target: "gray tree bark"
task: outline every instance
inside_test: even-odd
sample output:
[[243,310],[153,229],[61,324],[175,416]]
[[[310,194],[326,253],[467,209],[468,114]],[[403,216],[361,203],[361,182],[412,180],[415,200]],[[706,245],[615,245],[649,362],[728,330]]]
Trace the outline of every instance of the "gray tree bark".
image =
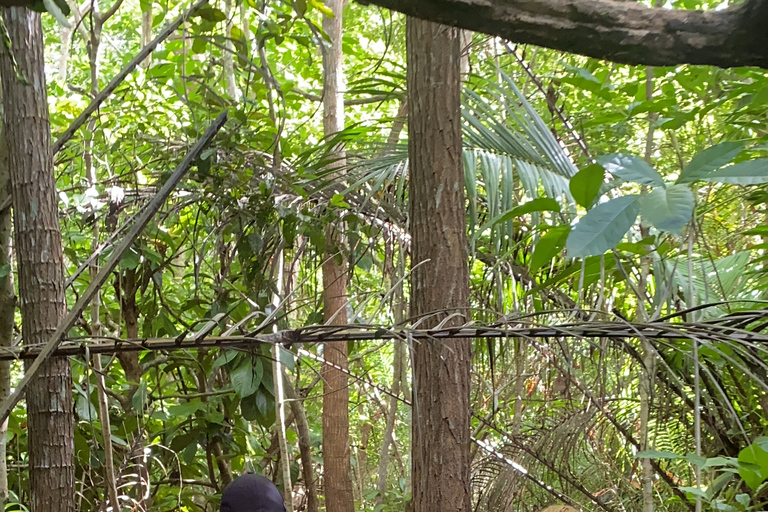
[[[349,437],[349,400],[348,377],[345,372],[348,367],[347,343],[325,343],[322,353],[326,362],[322,367],[323,387],[323,439],[324,483],[326,508],[327,512],[354,512],[354,499],[351,472]],[[343,25],[342,14],[344,0],[327,0],[326,5],[334,14],[334,18],[324,18],[323,27],[331,42],[324,53],[324,134],[329,136],[344,129],[344,77],[342,65],[343,53],[341,41]],[[332,324],[343,325],[347,323],[346,307],[347,301],[346,275],[343,254],[339,251],[341,237],[333,226],[329,224],[326,239],[326,250],[322,267],[323,273],[324,320]],[[344,165],[344,149],[340,147],[335,150],[337,161],[335,165],[340,167]]]
[[[411,317],[429,317],[422,327],[432,327],[451,313],[468,314],[469,286],[462,159],[461,112],[460,31],[454,28],[408,17],[406,27],[410,178],[410,227],[412,239],[412,264],[414,268],[411,277]],[[470,391],[471,341],[466,339],[422,341],[413,345],[413,366],[412,475],[414,512],[469,512],[471,508],[470,477]],[[463,324],[462,319],[454,318],[447,325]]]
[[627,64],[665,66],[685,64],[699,64],[726,67],[751,66],[768,67],[768,0],[749,0],[743,4],[716,11],[656,10],[638,3],[608,0],[359,0],[362,4],[373,4],[419,18],[501,37],[513,42],[537,45],[558,50]]
[[[44,68],[43,39],[40,15],[25,8],[16,7],[3,10],[3,17],[18,64],[18,71],[26,80],[20,80],[7,53],[3,51],[0,61],[4,103],[4,125],[16,127],[6,133],[11,174],[16,252],[17,256],[23,339],[28,344],[45,344],[65,316],[64,269],[56,187],[52,166],[50,128]],[[75,510],[73,418],[71,370],[67,358],[54,358],[45,364],[26,392],[29,437],[30,507],[31,512],[70,512]]]
[[[0,279],[0,347],[10,348],[13,343],[14,334],[16,298],[12,270],[12,248],[11,244],[12,236],[11,209],[9,205],[0,212],[0,269],[7,271],[7,275]],[[7,435],[8,419],[0,423],[0,509],[4,509],[9,496],[7,464]],[[0,123],[0,204],[7,204],[11,196],[10,169],[8,162],[8,154],[3,125]],[[9,395],[11,387],[11,361],[2,361],[0,365],[0,400],[6,399]]]

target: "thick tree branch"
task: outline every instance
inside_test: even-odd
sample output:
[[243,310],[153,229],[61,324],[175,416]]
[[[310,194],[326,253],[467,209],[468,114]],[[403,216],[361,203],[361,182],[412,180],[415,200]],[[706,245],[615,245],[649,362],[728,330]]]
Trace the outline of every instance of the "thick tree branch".
[[517,43],[526,43],[626,64],[664,66],[687,64],[713,65],[722,67],[755,66],[768,68],[768,0],[748,0],[744,4],[717,11],[699,11],[652,9],[637,3],[612,0],[357,0],[363,4],[374,4],[415,17],[501,37]]

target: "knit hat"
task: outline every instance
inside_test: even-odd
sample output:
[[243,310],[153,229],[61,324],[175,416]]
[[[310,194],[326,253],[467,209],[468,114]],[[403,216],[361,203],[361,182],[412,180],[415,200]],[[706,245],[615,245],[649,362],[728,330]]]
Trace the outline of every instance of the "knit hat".
[[283,497],[273,483],[265,477],[251,473],[247,473],[239,477],[227,486],[222,495],[220,512],[286,512]]

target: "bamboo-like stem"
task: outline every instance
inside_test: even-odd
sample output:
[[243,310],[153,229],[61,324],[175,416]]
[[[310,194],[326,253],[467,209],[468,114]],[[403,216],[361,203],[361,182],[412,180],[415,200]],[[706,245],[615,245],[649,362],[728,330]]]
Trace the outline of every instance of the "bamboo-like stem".
[[[697,336],[691,339],[692,345],[692,354],[694,369],[694,431],[695,453],[698,457],[701,457],[701,396],[700,375],[699,344]],[[688,256],[688,288],[690,305],[695,304],[695,298],[693,282],[693,238],[695,231],[692,227],[689,232],[687,248]],[[701,489],[701,469],[698,465],[694,465],[694,470],[696,485],[697,488]],[[702,512],[702,501],[701,496],[696,494],[696,512]]]
[[[285,416],[285,398],[283,376],[283,366],[281,362],[281,346],[276,344],[272,347],[273,365],[273,377],[275,394],[276,414],[277,420],[276,424],[280,453],[280,462],[283,478],[285,503],[287,512],[293,512],[294,509],[290,467],[290,460],[287,447]],[[282,248],[275,259],[276,291],[273,297],[273,307],[277,308],[280,303],[280,296],[283,286],[283,260],[284,252]],[[277,332],[277,323],[273,327]]]
[[[655,353],[653,348],[647,340],[641,340],[642,360],[642,367],[639,373],[640,417],[639,433],[640,449],[644,451],[649,449],[649,425],[654,386],[655,372]],[[653,512],[655,507],[654,500],[654,471],[649,458],[644,458],[640,460],[641,468],[641,474],[640,478],[643,501],[643,512]],[[649,256],[644,254],[641,258],[637,291],[637,318],[645,322],[648,317],[646,307],[646,292],[651,263]],[[646,138],[646,142],[644,159],[650,166],[654,149],[654,137],[657,114],[649,111],[648,118],[649,123]],[[654,69],[651,65],[646,70],[645,96],[647,101],[652,101],[654,86]],[[642,239],[646,238],[649,233],[649,228],[641,222],[640,231]],[[641,194],[648,194],[647,187],[643,185]]]

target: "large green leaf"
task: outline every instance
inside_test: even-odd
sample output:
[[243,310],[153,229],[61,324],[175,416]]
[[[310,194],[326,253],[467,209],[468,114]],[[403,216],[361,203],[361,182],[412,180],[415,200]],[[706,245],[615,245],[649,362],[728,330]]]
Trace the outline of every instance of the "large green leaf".
[[549,198],[537,198],[516,207],[506,212],[501,213],[481,226],[475,233],[475,238],[488,229],[499,223],[503,223],[526,214],[535,212],[550,211],[559,212],[561,209],[559,203],[553,199]]
[[739,474],[747,485],[755,491],[768,477],[768,453],[756,444],[753,444],[743,449],[738,455],[739,469],[738,467]]
[[180,417],[185,418],[194,415],[197,411],[207,411],[208,405],[200,401],[190,401],[188,402],[169,406],[167,410],[169,415],[173,417]]
[[243,418],[249,421],[257,421],[262,427],[269,428],[275,421],[275,415],[274,399],[264,392],[262,387],[253,394],[242,399],[240,405]]
[[577,203],[585,208],[589,209],[597,198],[604,182],[605,172],[604,168],[596,163],[581,170],[570,179],[569,187],[572,195]]
[[634,223],[639,213],[639,195],[630,195],[613,199],[609,201],[598,205],[587,213],[573,228],[566,242],[566,247],[569,257],[583,257],[602,254],[619,243]]
[[739,163],[718,169],[706,177],[704,181],[724,183],[739,185],[754,185],[768,183],[768,158],[762,158]]
[[261,382],[263,374],[263,368],[260,359],[256,359],[254,363],[249,360],[245,361],[230,373],[230,377],[233,389],[241,397],[245,397],[251,395],[256,392]]
[[665,184],[660,174],[643,160],[633,155],[613,154],[598,157],[596,160],[608,171],[615,176],[625,181],[630,181],[645,185],[664,188]]
[[676,182],[678,184],[690,183],[704,179],[712,172],[729,163],[743,150],[743,144],[736,142],[724,142],[710,147],[698,153],[683,170]]
[[539,239],[535,246],[530,262],[530,272],[534,273],[547,264],[560,252],[565,245],[567,237],[570,232],[570,226],[559,226],[551,229]]
[[250,421],[256,421],[259,417],[260,414],[258,408],[257,399],[254,392],[254,394],[243,398],[240,403],[240,408],[242,416],[245,420]]
[[642,196],[640,200],[642,217],[659,230],[675,234],[679,234],[692,217],[695,205],[694,196],[688,186],[676,184],[665,188],[655,188],[649,193]]

